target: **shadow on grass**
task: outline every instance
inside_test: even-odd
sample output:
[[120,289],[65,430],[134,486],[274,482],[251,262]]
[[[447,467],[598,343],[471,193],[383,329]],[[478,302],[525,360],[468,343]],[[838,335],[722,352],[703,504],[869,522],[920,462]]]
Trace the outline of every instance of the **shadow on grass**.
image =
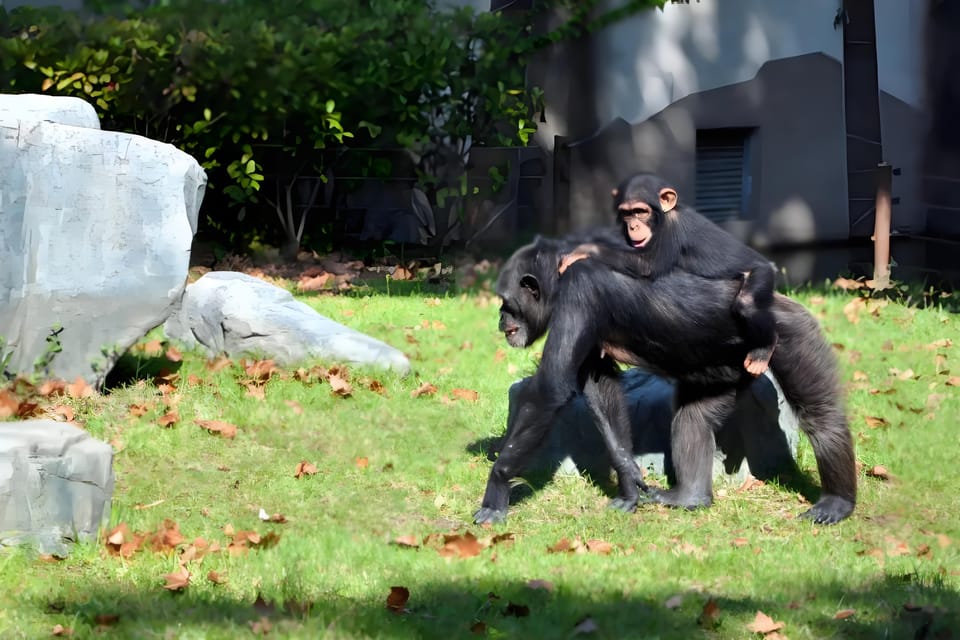
[[149,381],[178,372],[183,362],[173,362],[163,355],[151,356],[128,351],[119,358],[107,376],[104,385],[104,393],[133,384],[141,380]]
[[[52,600],[36,598],[20,603],[49,618],[49,629],[60,623],[73,628],[73,637],[97,636],[106,631],[105,637],[235,637],[255,632],[262,634],[268,622],[271,637],[313,638],[328,635],[339,637],[424,638],[509,637],[567,638],[585,633],[594,638],[627,638],[754,637],[746,628],[758,610],[786,623],[783,634],[823,638],[951,638],[960,624],[960,594],[916,575],[886,576],[852,591],[840,584],[798,585],[782,599],[713,597],[716,615],[705,621],[701,619],[710,594],[694,592],[679,594],[665,591],[662,587],[644,588],[644,580],[655,586],[660,580],[657,576],[639,577],[633,592],[611,592],[598,583],[585,595],[567,589],[531,588],[525,580],[461,577],[442,584],[421,576],[410,576],[409,599],[400,615],[385,608],[393,583],[374,584],[370,590],[382,594],[374,601],[332,595],[310,603],[271,604],[189,589],[183,593],[169,593],[160,588],[142,591],[104,583],[80,592],[76,590]],[[837,610],[854,610],[846,618],[836,619]]]

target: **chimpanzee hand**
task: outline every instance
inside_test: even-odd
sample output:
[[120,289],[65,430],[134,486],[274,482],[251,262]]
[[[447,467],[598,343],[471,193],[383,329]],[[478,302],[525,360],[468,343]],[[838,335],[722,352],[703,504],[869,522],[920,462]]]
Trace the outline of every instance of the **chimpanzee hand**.
[[487,523],[494,524],[501,523],[506,520],[507,512],[506,510],[485,507],[481,507],[474,515],[474,523],[479,524],[483,524]]
[[598,248],[595,244],[589,243],[578,245],[572,252],[562,255],[558,267],[558,272],[562,275],[570,265],[577,261],[584,259],[597,254]]

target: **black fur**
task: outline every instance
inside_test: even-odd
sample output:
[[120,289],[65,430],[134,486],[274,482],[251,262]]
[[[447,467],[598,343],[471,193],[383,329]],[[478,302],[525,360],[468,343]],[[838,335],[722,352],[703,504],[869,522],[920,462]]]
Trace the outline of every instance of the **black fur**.
[[[677,268],[708,279],[734,279],[742,283],[731,307],[741,323],[741,333],[748,342],[751,360],[769,360],[776,341],[776,326],[770,309],[775,288],[776,272],[770,260],[748,246],[680,200],[674,209],[666,213],[662,210],[659,195],[662,189],[674,189],[666,180],[652,173],[638,173],[624,180],[614,192],[614,209],[624,241],[617,247],[596,245],[595,257],[617,271],[636,277],[658,278]],[[632,248],[628,234],[628,224],[622,217],[621,205],[629,207],[631,203],[645,203],[652,213],[648,223],[653,235],[643,248]]]
[[[619,494],[611,505],[627,511],[635,508],[645,487],[631,455],[630,428],[613,358],[677,381],[676,409],[671,436],[677,482],[670,490],[649,492],[654,501],[687,509],[711,505],[714,432],[732,411],[738,391],[753,380],[741,367],[748,348],[730,306],[741,285],[734,280],[710,280],[676,269],[656,279],[639,279],[612,271],[599,261],[583,260],[572,264],[561,279],[555,269],[561,255],[570,251],[578,242],[540,239],[516,252],[503,267],[496,289],[503,301],[500,326],[516,329],[508,338],[513,346],[525,347],[549,331],[539,369],[518,400],[518,411],[491,471],[482,504],[474,516],[477,523],[503,521],[508,509],[510,479],[520,474],[531,453],[543,442],[558,410],[580,391],[584,391],[619,476]],[[812,444],[821,478],[822,494],[817,503],[803,515],[819,523],[835,523],[851,515],[856,503],[856,477],[853,444],[846,420],[835,359],[815,319],[801,305],[781,295],[775,295],[771,307],[780,339],[770,366]],[[602,234],[579,242],[604,239]]]

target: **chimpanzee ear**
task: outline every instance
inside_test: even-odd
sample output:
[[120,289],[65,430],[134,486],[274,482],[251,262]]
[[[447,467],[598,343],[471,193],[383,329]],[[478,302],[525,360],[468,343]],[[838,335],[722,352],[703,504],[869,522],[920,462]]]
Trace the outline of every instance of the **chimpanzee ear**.
[[668,187],[662,188],[659,193],[659,200],[661,209],[665,214],[676,207],[678,200],[678,194],[674,189]]
[[520,284],[521,288],[526,289],[532,296],[535,300],[539,300],[540,296],[540,287],[537,278],[531,274],[526,274],[520,278]]

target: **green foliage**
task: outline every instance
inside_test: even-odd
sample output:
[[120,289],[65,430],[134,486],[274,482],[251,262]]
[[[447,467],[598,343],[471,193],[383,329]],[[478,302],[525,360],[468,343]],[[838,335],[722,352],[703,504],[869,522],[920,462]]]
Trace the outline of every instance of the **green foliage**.
[[171,143],[193,155],[209,173],[211,188],[239,207],[262,201],[265,181],[276,180],[281,189],[303,172],[321,176],[345,147],[406,147],[416,152],[425,190],[434,202],[437,188],[447,186],[438,175],[443,148],[452,147],[454,157],[463,157],[471,145],[525,145],[530,142],[544,97],[538,89],[525,87],[524,64],[531,47],[524,20],[465,8],[439,10],[421,0],[279,0],[267,3],[256,0],[165,0],[123,13],[118,2],[107,0],[94,7],[111,15],[93,17],[56,9],[0,9],[0,90],[79,96],[94,104],[106,128],[132,132]]

